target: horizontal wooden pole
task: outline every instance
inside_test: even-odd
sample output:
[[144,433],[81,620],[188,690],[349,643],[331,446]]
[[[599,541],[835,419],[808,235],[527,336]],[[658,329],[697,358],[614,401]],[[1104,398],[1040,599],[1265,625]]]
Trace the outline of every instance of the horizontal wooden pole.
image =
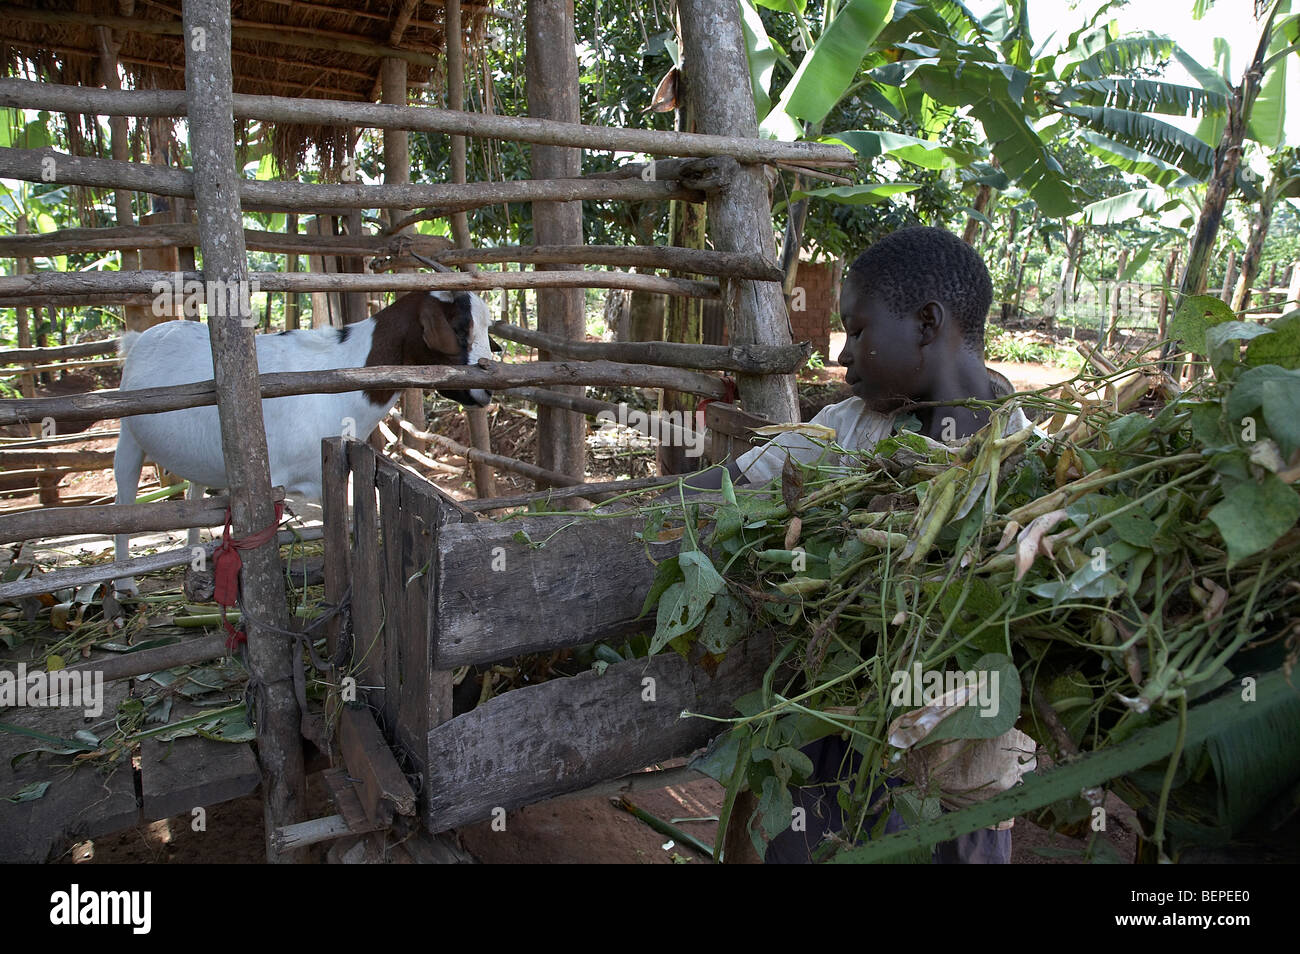
[[[151,224],[125,227],[61,229],[45,233],[0,236],[0,257],[28,257],[126,249],[193,247],[198,245],[197,224]],[[245,245],[248,250],[307,255],[398,255],[410,250],[429,258],[448,249],[449,241],[442,237],[413,234],[394,236],[292,234],[244,229]]]
[[[627,288],[682,297],[717,298],[720,291],[716,282],[607,270],[566,270],[562,271],[535,271],[355,274],[314,272],[249,272],[250,293],[334,291],[492,290],[498,288]],[[155,289],[164,289],[176,306],[186,297],[185,283],[204,281],[203,272],[140,271],[42,272],[0,277],[0,296],[59,301],[63,295],[155,294]]]
[[794,344],[789,346],[688,344],[671,342],[591,342],[570,340],[497,321],[491,326],[492,334],[557,355],[582,360],[597,359],[703,370],[722,370],[756,374],[792,374],[805,363],[811,352],[811,343]]
[[58,362],[46,364],[13,366],[0,369],[0,377],[47,372],[55,372],[74,373],[80,370],[91,370],[99,368],[108,367],[118,364],[118,358],[106,358],[86,361]]
[[[486,367],[452,366],[397,366],[267,374],[259,376],[263,399],[310,393],[338,393],[376,388],[467,389],[497,390],[530,385],[572,385],[662,387],[714,398],[724,398],[728,389],[721,379],[704,373],[675,368],[627,365],[604,361],[516,364],[489,363]],[[192,384],[124,391],[110,390],[60,397],[0,400],[0,425],[38,421],[46,417],[65,422],[101,420],[216,404],[212,380]]]
[[676,485],[677,476],[643,478],[632,480],[578,484],[567,487],[558,487],[533,493],[506,497],[477,499],[464,501],[463,505],[470,511],[481,512],[524,506],[534,503],[544,503],[555,500],[583,497],[599,501],[616,495]]
[[[231,22],[231,40],[316,50],[348,53],[369,57],[402,59],[421,66],[435,67],[441,59],[427,52],[369,42],[354,36],[318,30],[269,25],[234,18]],[[153,19],[24,7],[0,3],[0,16],[10,19],[40,23],[64,29],[72,23],[88,26],[102,26],[113,30],[152,36],[173,36],[181,43],[183,36],[183,25],[180,19]]]
[[[0,515],[0,543],[37,539],[44,539],[77,534],[99,534],[142,533],[217,526],[223,524],[229,500],[225,495],[198,500],[160,501],[151,503],[73,507]],[[273,500],[284,500],[284,488],[272,488]]]
[[[591,149],[623,151],[669,156],[729,156],[744,162],[757,163],[783,160],[813,166],[848,167],[856,165],[856,156],[844,147],[808,142],[791,142],[666,131],[597,126],[422,107],[234,94],[234,117],[275,122],[334,125],[415,131]],[[186,116],[184,91],[143,90],[121,91],[6,79],[0,81],[0,106],[103,115],[152,116]]]
[[[14,600],[67,588],[148,574],[192,563],[193,553],[188,546],[143,557],[88,566],[81,566],[44,573],[8,583],[0,583],[0,601]],[[323,527],[312,527],[297,531],[279,531],[277,541],[281,546],[300,541],[310,541],[323,539]],[[219,544],[218,540],[203,545],[209,557]]]
[[[300,212],[318,212],[323,205],[345,209],[421,209],[439,216],[503,203],[593,200],[660,201],[677,200],[704,202],[704,194],[684,187],[673,181],[599,180],[578,178],[451,184],[325,184],[242,180],[237,184],[244,210]],[[192,172],[147,164],[75,156],[46,149],[0,148],[0,178],[136,191],[172,197],[193,197]]]
[[74,449],[8,449],[0,448],[0,468],[27,467],[55,467],[75,471],[98,470],[112,467],[114,454],[110,451],[80,450]]
[[779,282],[783,276],[778,266],[755,255],[692,249],[669,246],[506,246],[490,248],[448,249],[433,256],[436,260],[448,265],[498,263],[597,265],[658,268],[686,273]]
[[0,295],[0,308],[43,306],[62,308],[81,306],[135,305],[147,308],[152,305],[153,297],[143,293],[123,293],[105,292],[100,293],[61,295],[56,302],[51,302],[48,297],[37,295]]
[[0,350],[0,362],[7,363],[66,359],[116,353],[120,338],[102,340],[69,345],[39,348],[23,348]]

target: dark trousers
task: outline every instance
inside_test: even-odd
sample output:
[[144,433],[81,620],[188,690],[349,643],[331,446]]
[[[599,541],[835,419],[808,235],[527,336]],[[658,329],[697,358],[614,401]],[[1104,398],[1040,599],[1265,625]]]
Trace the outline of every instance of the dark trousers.
[[[813,851],[827,833],[842,833],[846,819],[836,797],[839,787],[835,780],[857,774],[863,757],[838,736],[830,736],[809,744],[801,750],[813,761],[813,771],[806,786],[790,788],[794,807],[804,809],[806,831],[798,831],[788,828],[769,843],[765,856],[765,863],[811,863]],[[982,829],[935,846],[931,861],[941,864],[1009,864],[1011,851],[1011,832]],[[885,823],[884,834],[892,834],[905,829],[906,825],[899,813],[891,812]],[[871,803],[875,804],[886,795],[887,788],[902,784],[900,779],[891,779],[871,793]],[[868,819],[865,828],[872,829],[879,819],[878,811]]]

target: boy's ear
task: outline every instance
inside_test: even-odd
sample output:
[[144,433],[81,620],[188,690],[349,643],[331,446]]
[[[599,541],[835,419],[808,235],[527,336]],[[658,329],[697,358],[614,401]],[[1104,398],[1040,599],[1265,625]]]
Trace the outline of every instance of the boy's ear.
[[920,325],[921,339],[920,343],[924,346],[932,343],[938,339],[949,318],[948,310],[943,304],[935,300],[931,300],[922,305],[916,312],[916,316]]

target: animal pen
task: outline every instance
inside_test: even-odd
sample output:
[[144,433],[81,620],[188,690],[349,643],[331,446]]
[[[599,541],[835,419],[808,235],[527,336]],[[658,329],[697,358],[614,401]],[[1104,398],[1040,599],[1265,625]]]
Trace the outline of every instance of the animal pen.
[[[471,421],[472,449],[426,433],[416,398],[400,428],[469,456],[482,497],[495,466],[565,489],[530,496],[592,495],[643,488],[652,481],[586,486],[581,465],[583,415],[611,407],[581,395],[584,384],[661,388],[709,399],[708,419],[721,441],[742,422],[795,419],[793,376],[809,349],[792,341],[774,253],[765,163],[808,172],[855,164],[841,146],[758,140],[737,7],[726,0],[680,0],[683,98],[694,110],[698,133],[579,125],[571,5],[537,0],[528,3],[530,118],[463,112],[461,0],[400,3],[378,15],[365,3],[317,3],[319,13],[357,14],[370,37],[379,21],[388,43],[286,26],[282,7],[203,0],[186,0],[181,15],[119,16],[117,4],[10,7],[10,30],[68,26],[60,52],[91,65],[67,83],[0,79],[0,106],[111,117],[113,159],[0,148],[0,177],[116,190],[119,227],[11,237],[0,252],[18,257],[93,249],[123,249],[121,272],[17,274],[0,279],[0,305],[19,308],[92,302],[143,308],[159,283],[259,281],[260,291],[326,294],[345,318],[364,316],[366,294],[377,291],[539,289],[539,329],[495,323],[493,334],[540,348],[537,364],[470,367],[387,367],[258,375],[248,306],[210,325],[215,381],[191,385],[0,401],[0,423],[48,423],[28,447],[3,451],[6,465],[56,466],[60,428],[80,422],[217,404],[230,483],[225,499],[49,509],[0,517],[0,543],[73,533],[130,533],[219,525],[228,512],[234,537],[245,538],[277,523],[259,397],[369,389],[511,389],[540,407],[538,466],[490,453],[484,423]],[[260,767],[240,745],[143,746],[138,804],[131,772],[63,784],[67,795],[1,806],[0,828],[28,832],[14,850],[33,859],[73,830],[89,837],[250,792],[260,782],[265,799],[269,858],[288,861],[305,844],[385,829],[402,817],[436,833],[550,796],[604,785],[667,784],[686,773],[636,771],[706,742],[712,723],[678,718],[683,709],[720,714],[754,684],[768,662],[760,639],[709,676],[678,659],[639,660],[509,693],[452,720],[451,669],[625,633],[639,610],[653,571],[627,517],[556,531],[558,517],[541,515],[505,525],[479,520],[474,513],[522,504],[528,496],[457,503],[361,441],[326,441],[324,514],[325,566],[330,697],[325,716],[301,711],[303,655],[314,637],[290,627],[279,550],[268,544],[244,551],[241,596]],[[344,128],[379,128],[385,133],[385,184],[244,181],[235,166],[232,120],[259,120],[290,139],[307,127],[336,146]],[[731,342],[729,346],[583,342],[583,288],[624,288],[723,301]],[[584,246],[579,201],[593,200],[702,202],[713,249]],[[114,684],[107,706],[125,698],[125,679],[226,654],[225,637],[210,636],[80,664]],[[186,548],[116,563],[65,569],[0,584],[0,599],[14,599],[191,563]],[[127,117],[188,120],[193,170],[129,162],[124,134]],[[501,202],[533,202],[537,247],[472,249],[463,212]],[[535,179],[506,182],[464,182],[465,136],[532,143]],[[402,39],[409,29],[429,48],[444,35],[450,109],[406,105],[408,71],[426,74],[436,58]],[[408,130],[452,137],[452,183],[409,183]],[[330,755],[337,815],[304,820],[304,736]],[[346,222],[343,235],[245,232],[240,209],[272,210]],[[338,271],[249,273],[250,248],[342,259]],[[133,223],[132,191],[193,203],[198,222]],[[659,159],[583,179],[577,157],[582,148],[644,153]],[[273,78],[325,54],[356,60],[304,96],[295,80]],[[403,231],[418,217],[450,217],[458,249]],[[11,362],[101,355],[101,346],[6,355]],[[147,55],[165,40],[184,63],[184,89],[166,88],[180,68]],[[250,41],[282,44],[267,71],[240,49]],[[170,269],[137,268],[148,249],[180,249]],[[411,272],[411,250],[467,271]],[[382,234],[363,233],[361,211],[388,210]],[[387,257],[393,272],[361,274],[362,256]],[[147,82],[117,89],[119,61]],[[341,704],[345,676],[355,678],[360,705]],[[519,542],[518,530],[554,539],[542,550]],[[475,271],[489,262],[520,263],[519,271]],[[99,46],[77,48],[71,35],[97,38]],[[727,405],[738,388],[748,416]],[[654,269],[706,277],[650,275]]]

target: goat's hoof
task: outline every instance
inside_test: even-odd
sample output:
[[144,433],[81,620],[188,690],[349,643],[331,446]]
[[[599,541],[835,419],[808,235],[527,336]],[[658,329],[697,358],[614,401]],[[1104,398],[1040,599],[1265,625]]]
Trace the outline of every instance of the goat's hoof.
[[133,578],[120,579],[113,582],[113,588],[116,595],[130,597],[134,598],[139,596],[139,590],[138,586]]
[[215,580],[213,570],[196,570],[191,567],[186,570],[183,583],[183,590],[187,599],[195,603],[207,603],[213,601],[215,592]]

